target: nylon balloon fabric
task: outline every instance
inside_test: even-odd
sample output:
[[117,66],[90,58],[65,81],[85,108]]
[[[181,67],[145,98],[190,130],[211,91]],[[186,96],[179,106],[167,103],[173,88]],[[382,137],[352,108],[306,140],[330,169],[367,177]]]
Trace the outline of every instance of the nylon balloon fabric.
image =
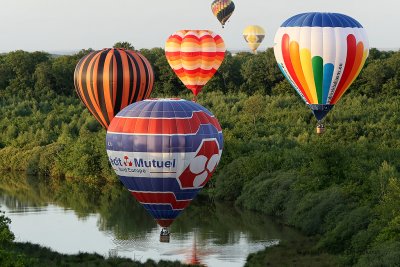
[[335,13],[320,13],[315,12],[299,14],[290,18],[283,23],[276,33],[274,51],[277,62],[282,72],[305,102],[310,106],[318,120],[322,119],[338,101],[354,81],[360,72],[369,54],[369,46],[366,32],[362,25],[354,19],[346,15]]
[[248,45],[253,52],[255,53],[258,48],[264,39],[265,35],[265,32],[263,28],[259,26],[255,25],[251,25],[247,27],[246,27],[243,32],[243,36]]
[[197,96],[205,85],[214,75],[223,62],[226,50],[224,42],[221,36],[209,30],[180,30],[171,35],[166,42],[165,47],[165,53],[167,60],[171,67],[179,78],[188,89],[192,91],[195,96]]
[[141,54],[134,51],[122,49],[102,49],[104,50],[92,52],[80,60],[75,69],[74,78],[75,88],[78,95],[81,100],[87,108],[105,129],[107,129],[111,121],[119,111],[130,104],[150,97],[153,88],[154,78],[154,74],[150,62]]
[[217,18],[223,26],[224,26],[227,21],[231,16],[233,13],[235,9],[235,4],[230,0],[214,0],[211,5],[211,8],[213,13]]
[[180,99],[149,99],[131,105],[122,110],[113,120],[108,129],[106,138],[107,152],[111,165],[123,184],[154,218],[161,227],[168,227],[189,204],[210,179],[216,169],[222,155],[223,143],[222,129],[218,121],[212,113],[197,103]]

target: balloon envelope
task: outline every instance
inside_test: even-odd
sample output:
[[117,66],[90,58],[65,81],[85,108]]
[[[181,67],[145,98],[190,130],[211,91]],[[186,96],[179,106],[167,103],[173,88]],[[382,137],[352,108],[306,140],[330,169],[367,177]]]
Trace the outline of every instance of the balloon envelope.
[[214,75],[222,63],[224,58],[226,49],[223,39],[217,34],[208,30],[180,30],[171,35],[166,42],[165,49],[165,53],[167,60],[171,67],[179,78],[188,89],[192,91],[195,96],[197,96],[204,86]]
[[211,177],[216,168],[222,154],[223,142],[222,130],[217,120],[212,113],[199,104],[179,99],[151,99],[132,104],[121,111],[113,120],[108,129],[106,138],[107,148],[110,163],[124,185],[131,193],[157,221],[160,226],[167,228],[205,185]]
[[260,45],[264,39],[265,35],[265,32],[263,28],[257,25],[251,25],[247,27],[246,27],[244,31],[243,32],[243,36],[248,45],[253,52],[255,52]]
[[354,81],[363,67],[369,52],[368,40],[366,32],[360,23],[348,16],[336,13],[315,13],[305,13],[294,16],[285,21],[278,30],[275,36],[275,43],[274,50],[276,59],[280,69],[297,92],[309,106],[318,120],[323,119]]
[[211,5],[211,8],[213,13],[217,18],[223,26],[224,26],[227,21],[231,16],[233,13],[235,9],[235,4],[230,0],[214,0]]
[[142,100],[149,97],[152,91],[154,80],[154,76],[152,68],[149,62],[144,56],[137,52],[123,49],[102,49],[104,50],[92,52],[80,60],[75,69],[74,78],[75,88],[78,95],[83,103],[105,129],[107,129],[111,121],[119,111],[131,103]]

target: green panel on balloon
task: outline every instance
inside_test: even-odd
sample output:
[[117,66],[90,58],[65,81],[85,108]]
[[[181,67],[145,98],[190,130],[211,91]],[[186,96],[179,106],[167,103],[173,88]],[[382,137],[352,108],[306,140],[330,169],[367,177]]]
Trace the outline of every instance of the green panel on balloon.
[[314,76],[315,85],[316,87],[316,91],[319,105],[320,104],[322,104],[323,88],[322,83],[323,85],[323,61],[322,57],[316,56],[312,58],[312,64]]

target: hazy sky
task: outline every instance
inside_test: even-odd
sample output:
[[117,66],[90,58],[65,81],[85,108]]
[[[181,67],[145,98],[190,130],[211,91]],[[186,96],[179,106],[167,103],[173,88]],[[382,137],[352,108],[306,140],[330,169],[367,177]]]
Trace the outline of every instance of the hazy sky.
[[224,39],[228,49],[248,49],[241,35],[244,28],[250,24],[258,24],[266,29],[267,35],[261,49],[273,46],[273,37],[277,29],[284,20],[298,13],[311,11],[338,12],[352,16],[362,24],[367,30],[371,47],[384,48],[400,48],[400,20],[399,16],[400,6],[400,1],[396,0],[234,0],[237,9],[223,30],[210,9],[211,0],[53,0],[0,0],[0,52],[22,49],[27,51],[42,50],[46,51],[77,50],[84,48],[99,49],[112,46],[116,41],[128,41],[138,48],[164,47],[165,40],[174,32],[181,29],[210,29],[220,34]]

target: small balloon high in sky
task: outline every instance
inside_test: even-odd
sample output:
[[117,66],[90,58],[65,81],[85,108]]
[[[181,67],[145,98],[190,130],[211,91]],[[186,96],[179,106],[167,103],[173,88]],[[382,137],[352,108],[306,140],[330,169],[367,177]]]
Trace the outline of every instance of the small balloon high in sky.
[[255,53],[265,37],[265,31],[261,26],[255,25],[250,25],[244,29],[243,34],[244,39],[247,43],[250,49]]
[[235,5],[233,1],[229,0],[214,0],[211,5],[211,8],[214,15],[215,15],[222,25],[223,28],[225,24],[229,19],[232,15],[235,9]]

